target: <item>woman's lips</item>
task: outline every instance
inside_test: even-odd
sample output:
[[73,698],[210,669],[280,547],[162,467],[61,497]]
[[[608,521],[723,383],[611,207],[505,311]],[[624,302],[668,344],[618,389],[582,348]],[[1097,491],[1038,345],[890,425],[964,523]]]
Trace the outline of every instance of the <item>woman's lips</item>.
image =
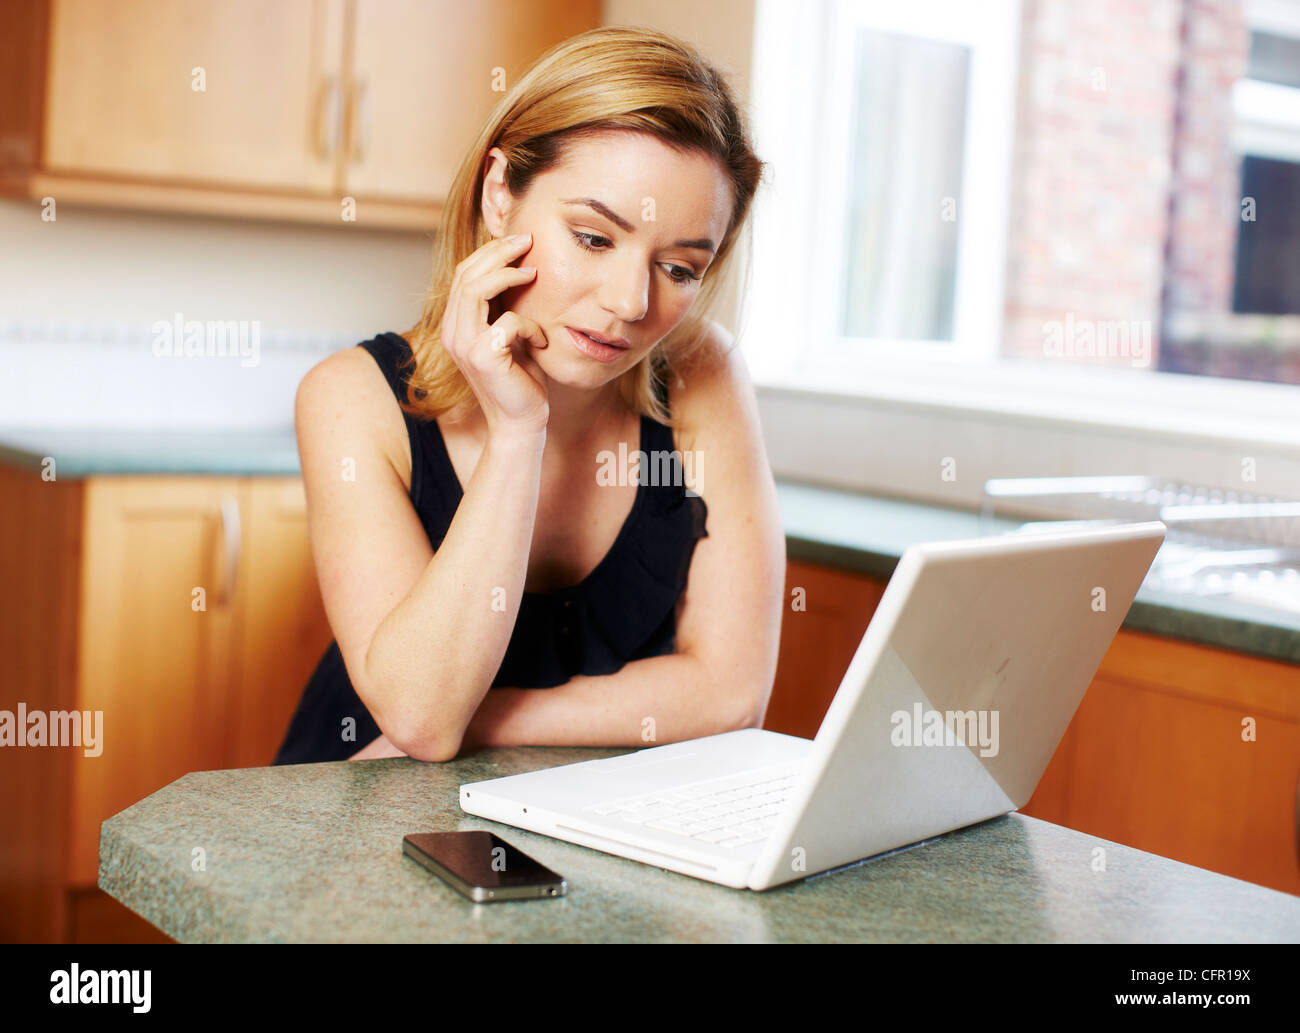
[[577,327],[572,328],[583,334],[597,343],[625,349],[631,346],[625,338],[617,337],[598,331],[590,330],[586,328]]
[[584,354],[593,359],[603,362],[610,362],[616,359],[628,349],[598,342],[582,332],[570,327],[566,328],[578,349]]

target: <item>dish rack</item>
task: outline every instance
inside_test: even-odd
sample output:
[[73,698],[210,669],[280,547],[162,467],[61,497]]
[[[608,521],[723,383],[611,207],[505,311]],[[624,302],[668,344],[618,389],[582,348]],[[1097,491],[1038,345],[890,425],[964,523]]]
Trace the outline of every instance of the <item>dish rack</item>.
[[1300,501],[1208,487],[1148,476],[1000,478],[985,481],[981,509],[981,530],[987,534],[995,517],[1028,517],[1018,532],[1090,524],[1162,520],[1169,531],[1144,582],[1144,587],[1166,592],[1233,599],[1248,604],[1300,614]]

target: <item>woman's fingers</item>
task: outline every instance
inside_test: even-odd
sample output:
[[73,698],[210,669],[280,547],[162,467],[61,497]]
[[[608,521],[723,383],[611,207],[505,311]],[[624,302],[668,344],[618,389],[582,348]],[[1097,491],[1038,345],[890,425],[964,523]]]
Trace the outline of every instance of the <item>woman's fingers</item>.
[[465,284],[461,292],[467,296],[482,300],[485,310],[487,302],[509,288],[522,285],[532,280],[536,273],[536,267],[520,267],[506,266],[492,270]]
[[532,238],[530,233],[512,237],[497,238],[475,251],[459,263],[453,277],[452,290],[475,279],[496,268],[506,265],[515,260],[530,247]]
[[[453,288],[452,303],[448,307],[449,321],[444,335],[449,342],[475,338],[487,324],[490,300],[508,288],[529,282],[536,275],[535,267],[516,267],[493,264],[472,279],[462,279],[458,287]],[[460,357],[453,352],[454,359]],[[465,327],[466,333],[459,333]]]
[[492,326],[494,332],[500,330],[507,336],[512,347],[516,342],[523,342],[530,348],[547,348],[549,343],[539,323],[514,311],[505,311]]
[[531,352],[549,345],[539,324],[510,310],[494,315],[502,306],[496,299],[511,288],[526,285],[537,275],[535,268],[512,266],[532,244],[530,234],[516,238],[504,238],[487,243],[457,266],[443,318],[442,344],[466,378],[488,422],[489,432],[508,425],[530,428],[544,427],[547,417],[547,378]]
[[513,311],[506,311],[492,325],[485,336],[486,350],[490,356],[508,355],[515,361],[525,365],[524,359],[531,359],[531,349],[547,348],[549,343],[538,323]]

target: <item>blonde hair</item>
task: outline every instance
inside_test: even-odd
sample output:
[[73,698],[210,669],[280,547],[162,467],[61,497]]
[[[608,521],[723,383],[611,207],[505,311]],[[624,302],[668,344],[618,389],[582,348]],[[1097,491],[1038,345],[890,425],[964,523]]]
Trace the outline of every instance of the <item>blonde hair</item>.
[[764,166],[753,152],[744,119],[720,73],[696,51],[675,37],[643,28],[601,27],[568,39],[544,54],[501,100],[461,164],[446,202],[434,247],[432,281],[419,321],[409,331],[414,360],[403,410],[428,421],[448,411],[478,404],[471,387],[440,342],[440,329],[456,265],[491,239],[479,209],[487,154],[494,147],[500,148],[507,160],[506,183],[513,197],[522,198],[535,177],[560,163],[567,143],[611,129],[648,133],[677,150],[701,152],[717,159],[733,184],[733,206],[728,226],[689,313],[641,363],[619,376],[618,389],[627,408],[668,425],[672,420],[656,392],[664,373],[693,353],[704,340],[705,323],[722,289],[736,238],[749,224],[748,215]]

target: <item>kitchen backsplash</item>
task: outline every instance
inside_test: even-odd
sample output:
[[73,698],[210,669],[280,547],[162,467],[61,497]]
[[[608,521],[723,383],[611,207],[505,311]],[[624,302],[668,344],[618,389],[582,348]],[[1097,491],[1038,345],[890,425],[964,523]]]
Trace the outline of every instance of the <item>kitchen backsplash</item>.
[[292,429],[295,390],[305,372],[331,352],[354,345],[387,327],[328,334],[267,327],[254,321],[204,320],[199,314],[173,313],[171,320],[144,325],[0,319],[0,428],[86,428]]

